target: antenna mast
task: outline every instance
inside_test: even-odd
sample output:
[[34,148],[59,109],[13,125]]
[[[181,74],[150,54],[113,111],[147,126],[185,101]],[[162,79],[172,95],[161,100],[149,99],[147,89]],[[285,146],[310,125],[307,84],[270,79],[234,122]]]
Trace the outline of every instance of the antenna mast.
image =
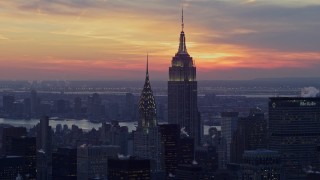
[[181,23],[182,27],[182,31],[184,31],[184,17],[183,4],[182,5],[182,25]]

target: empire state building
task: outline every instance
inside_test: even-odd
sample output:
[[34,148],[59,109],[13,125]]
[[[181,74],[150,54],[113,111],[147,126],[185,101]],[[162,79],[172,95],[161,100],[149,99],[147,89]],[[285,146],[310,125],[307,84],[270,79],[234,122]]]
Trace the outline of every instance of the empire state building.
[[180,40],[179,47],[178,51],[172,59],[171,64],[172,65],[169,69],[168,94],[168,120],[170,124],[179,124],[181,128],[185,128],[184,129],[190,137],[194,138],[196,145],[200,145],[201,139],[201,130],[200,115],[198,111],[197,102],[197,92],[196,69],[195,64],[193,59],[187,51],[186,44],[184,29],[183,14],[183,9],[182,12],[182,30],[180,34]]

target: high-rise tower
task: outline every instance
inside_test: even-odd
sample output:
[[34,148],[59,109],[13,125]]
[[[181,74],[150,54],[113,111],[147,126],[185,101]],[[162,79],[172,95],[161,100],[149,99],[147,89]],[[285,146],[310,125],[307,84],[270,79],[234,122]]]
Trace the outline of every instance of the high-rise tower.
[[182,129],[183,127],[189,135],[195,139],[196,145],[199,145],[201,141],[200,115],[199,114],[197,104],[197,92],[196,69],[195,64],[191,56],[188,54],[186,46],[184,29],[183,12],[182,8],[182,30],[180,34],[180,40],[179,47],[178,51],[172,59],[172,65],[169,69],[168,94],[168,120],[170,124],[179,124]]
[[142,128],[146,131],[150,128],[157,126],[156,117],[156,107],[155,98],[154,98],[150,83],[149,77],[148,66],[148,58],[147,56],[147,61],[146,74],[145,83],[142,91],[141,94],[139,102],[139,124],[138,128]]
[[145,82],[140,98],[139,103],[139,120],[137,130],[133,132],[133,154],[139,158],[150,159],[151,165],[151,172],[152,176],[156,176],[163,171],[163,167],[162,160],[160,135],[159,130],[156,119],[156,107],[155,98],[154,98],[149,79],[148,64],[148,58],[147,61],[147,66]]

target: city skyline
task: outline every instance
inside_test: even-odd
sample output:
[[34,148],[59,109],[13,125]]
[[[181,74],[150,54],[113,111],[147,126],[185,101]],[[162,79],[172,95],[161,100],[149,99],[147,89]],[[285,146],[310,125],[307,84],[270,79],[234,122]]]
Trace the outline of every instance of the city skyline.
[[[0,60],[0,71],[1,79],[26,80],[41,80],[45,79],[60,80],[140,80],[140,75],[144,70],[145,55],[148,51],[151,57],[150,66],[154,80],[166,80],[168,76],[167,68],[179,42],[177,36],[180,30],[181,1],[170,1],[161,0],[153,1],[139,0],[132,2],[122,0],[116,1],[81,1],[70,0],[66,1],[56,0],[47,1],[33,0],[28,2],[20,1],[4,1],[0,2],[2,9],[0,13],[0,47],[1,51]],[[188,52],[192,52],[198,71],[198,80],[233,79],[249,79],[269,77],[315,77],[320,75],[318,68],[320,67],[319,38],[317,31],[320,27],[316,20],[319,15],[320,3],[314,0],[301,2],[293,0],[286,0],[281,2],[261,0],[211,1],[207,0],[195,1],[188,0],[184,2],[186,24],[185,28]]]

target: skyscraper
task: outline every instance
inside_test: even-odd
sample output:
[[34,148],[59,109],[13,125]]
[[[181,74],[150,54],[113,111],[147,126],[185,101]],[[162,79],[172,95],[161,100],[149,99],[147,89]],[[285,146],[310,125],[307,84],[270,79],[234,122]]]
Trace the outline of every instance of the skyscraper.
[[75,148],[58,148],[57,151],[52,154],[52,179],[67,180],[76,180],[77,178],[77,149]]
[[76,169],[77,175],[77,179],[80,180],[87,180],[91,178],[95,178],[100,177],[98,178],[106,179],[107,177],[108,161],[109,158],[115,158],[120,152],[120,148],[119,146],[107,145],[97,146],[87,145],[86,144],[79,146],[77,149],[77,171]]
[[28,179],[31,180],[35,180],[37,172],[36,171],[36,139],[35,137],[31,137],[21,136],[22,137],[17,137],[12,139],[11,144],[11,155],[20,156],[25,158],[25,166],[26,174],[28,174]]
[[257,108],[255,109],[251,109],[250,115],[247,117],[243,117],[238,119],[236,131],[233,133],[230,146],[230,162],[235,163],[242,163],[242,157],[245,150],[250,150],[263,149],[267,148],[267,122],[265,118],[264,117],[264,113],[262,113],[261,109]]
[[38,125],[36,141],[37,153],[37,179],[40,179],[47,180],[51,179],[52,164],[52,137],[51,126],[49,126],[49,117],[47,116],[43,116],[40,120],[40,124]]
[[149,79],[148,66],[148,59],[147,62],[147,66],[145,83],[142,91],[139,102],[139,120],[137,129],[134,133],[133,137],[134,155],[140,158],[149,159],[151,160],[151,173],[154,175],[158,173],[163,171],[163,166],[161,160],[162,155],[161,152],[161,138],[158,126],[157,127],[156,112],[156,107],[155,98],[154,98]]
[[179,124],[181,128],[185,128],[186,132],[195,139],[195,144],[199,145],[201,141],[201,129],[200,116],[198,111],[197,102],[197,92],[196,69],[195,64],[191,56],[188,54],[186,46],[184,29],[183,14],[183,9],[182,11],[182,30],[180,34],[180,42],[178,51],[172,59],[172,65],[169,69],[168,94],[168,120],[169,124]]
[[222,112],[221,115],[222,120],[221,121],[221,134],[223,139],[225,139],[226,143],[226,157],[227,163],[230,163],[230,146],[233,134],[234,134],[237,128],[238,117],[239,113],[237,112]]
[[283,175],[281,169],[281,159],[279,153],[276,151],[267,150],[263,149],[260,149],[256,150],[244,151],[243,157],[244,161],[241,165],[242,173],[242,179],[267,180],[279,180],[283,179]]
[[145,180],[149,180],[151,179],[150,170],[150,160],[142,159],[138,159],[131,157],[130,158],[114,159],[109,159],[108,162],[108,179],[113,179],[117,180],[124,179],[134,179]]
[[174,175],[178,165],[178,150],[180,135],[180,129],[179,125],[175,124],[161,124],[163,125],[159,125],[159,127],[161,135],[161,141],[163,150],[164,164],[165,169],[166,173],[166,177],[168,177]]
[[269,101],[269,149],[277,151],[280,153],[285,173],[285,179],[292,180],[296,180],[305,179],[306,177],[304,170],[310,167],[319,168],[320,164],[318,157],[318,146],[320,143],[320,123],[319,119],[320,115],[320,97],[313,98],[309,97],[308,98],[298,97],[280,97],[278,98],[270,98]]

